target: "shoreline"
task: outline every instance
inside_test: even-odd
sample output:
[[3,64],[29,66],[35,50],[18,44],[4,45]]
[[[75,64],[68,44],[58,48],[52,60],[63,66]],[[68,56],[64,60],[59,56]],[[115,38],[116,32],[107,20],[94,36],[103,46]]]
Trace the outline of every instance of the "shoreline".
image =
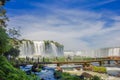
[[75,70],[69,71],[71,70],[67,71],[69,70],[63,70],[63,72],[66,72],[71,74],[72,75],[76,75],[80,76],[83,72],[86,72],[94,76],[94,75],[98,75],[97,76],[101,77],[102,80],[120,80],[120,77],[111,76],[107,74],[103,73],[99,73],[90,71],[79,70]]

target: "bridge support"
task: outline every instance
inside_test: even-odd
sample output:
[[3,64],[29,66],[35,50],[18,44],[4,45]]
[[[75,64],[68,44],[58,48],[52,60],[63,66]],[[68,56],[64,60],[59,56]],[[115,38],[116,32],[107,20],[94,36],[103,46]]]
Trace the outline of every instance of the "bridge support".
[[103,61],[99,61],[99,66],[102,66],[103,65]]
[[91,64],[89,63],[85,63],[87,62],[83,63],[83,67],[89,66]]
[[86,65],[86,63],[84,63],[83,66],[84,68]]
[[58,64],[57,62],[57,66],[60,66],[59,62]]
[[116,62],[114,63],[119,64],[119,61],[117,60],[114,61]]
[[110,64],[110,60],[108,60],[108,64]]

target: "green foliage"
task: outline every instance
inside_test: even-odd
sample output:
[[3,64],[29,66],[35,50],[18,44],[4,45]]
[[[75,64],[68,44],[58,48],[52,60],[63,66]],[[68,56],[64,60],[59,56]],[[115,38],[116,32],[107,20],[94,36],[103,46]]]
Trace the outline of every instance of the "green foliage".
[[56,79],[62,78],[62,72],[58,71],[55,71],[54,75]]
[[107,71],[105,67],[100,67],[94,66],[93,69],[94,72],[106,73]]
[[62,73],[62,77],[61,80],[80,80],[80,78],[76,76],[71,75],[68,73],[64,73],[66,72]]
[[14,39],[16,39],[21,36],[20,32],[20,28],[16,29],[14,26],[12,29],[11,27],[8,31],[9,36]]
[[31,40],[23,39],[21,40],[16,41],[21,44],[22,44],[23,41],[26,41],[30,43],[30,44],[34,44],[33,43]]
[[58,47],[65,47],[57,42],[52,41],[52,43],[53,43]]
[[90,80],[101,80],[101,78],[95,75],[96,76],[92,76],[94,77]]
[[35,77],[29,76],[28,76],[22,71],[13,67],[6,59],[5,57],[1,56],[0,57],[0,80],[35,80]]
[[19,48],[21,43],[20,44],[20,40],[11,38],[10,37],[9,41],[12,46],[17,49]]
[[65,47],[57,42],[47,40],[45,41],[44,39],[45,46],[49,45],[51,43],[55,44],[57,47]]
[[76,76],[73,76],[68,73],[64,72],[56,71],[54,75],[57,79],[62,80],[80,80],[80,78]]
[[45,41],[44,39],[45,46],[49,45],[50,40],[49,42],[49,40]]
[[60,57],[59,56],[58,61],[63,62],[61,61],[66,61],[66,58],[62,57]]
[[9,42],[9,38],[5,30],[6,29],[4,29],[0,27],[0,55],[5,52],[9,50],[11,47]]
[[13,57],[18,57],[20,52],[20,50],[15,48],[11,48],[11,49],[3,54],[7,57],[9,55]]

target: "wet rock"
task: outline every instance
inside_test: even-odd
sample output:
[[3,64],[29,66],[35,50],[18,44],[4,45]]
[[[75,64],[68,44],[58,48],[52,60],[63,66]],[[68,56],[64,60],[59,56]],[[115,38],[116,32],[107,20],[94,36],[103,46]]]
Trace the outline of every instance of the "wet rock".
[[86,78],[92,78],[93,76],[91,74],[84,72],[80,75],[83,76]]

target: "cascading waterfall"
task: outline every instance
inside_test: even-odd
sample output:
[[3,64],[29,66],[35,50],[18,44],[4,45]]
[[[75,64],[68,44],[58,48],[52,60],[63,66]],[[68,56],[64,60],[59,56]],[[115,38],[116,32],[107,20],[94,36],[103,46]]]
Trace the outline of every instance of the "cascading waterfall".
[[44,55],[45,53],[45,45],[43,41],[33,41],[34,45],[34,55],[38,56],[39,55]]
[[53,51],[51,52],[53,52],[55,56],[57,56],[57,52],[59,52],[57,46],[55,44],[51,43],[51,46]]
[[57,42],[49,41],[48,40],[46,45],[45,41],[34,41],[26,40],[22,40],[19,48],[20,50],[20,56],[18,57],[35,57],[36,55],[36,57],[40,56],[44,57],[48,57],[53,56],[51,57],[56,56],[54,57],[62,55],[63,57],[63,49],[64,47],[58,43],[57,44],[59,44],[59,46],[57,45],[57,47],[55,43]]
[[34,47],[32,42],[30,41],[22,41],[20,45],[20,49],[19,47],[20,51],[20,56],[23,57],[28,55],[29,52],[29,56],[32,56],[34,51],[34,48],[32,47]]
[[[80,56],[91,57],[95,58],[96,56],[96,58],[99,57],[103,57],[116,56],[120,56],[120,47],[115,47],[113,48],[105,48],[94,50],[83,50],[74,52],[74,56],[76,54]],[[66,53],[66,52],[65,51],[65,53]]]

